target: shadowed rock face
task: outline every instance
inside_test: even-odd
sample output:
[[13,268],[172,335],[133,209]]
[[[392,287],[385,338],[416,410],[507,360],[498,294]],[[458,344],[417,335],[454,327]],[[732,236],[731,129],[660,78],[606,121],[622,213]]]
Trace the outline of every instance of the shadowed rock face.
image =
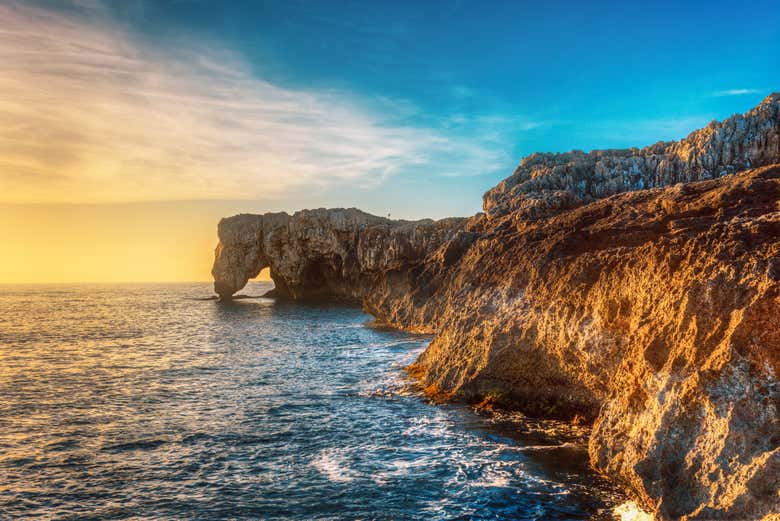
[[[217,292],[228,296],[269,264],[278,287],[290,298],[324,295],[360,300],[366,310],[391,326],[437,334],[412,369],[429,392],[464,400],[479,400],[488,395],[502,404],[537,414],[567,417],[582,416],[595,421],[589,447],[592,466],[629,488],[660,519],[769,519],[780,514],[780,236],[780,165],[773,165],[697,182],[625,192],[640,187],[627,185],[605,199],[593,184],[586,195],[567,183],[559,196],[530,191],[515,179],[485,195],[487,214],[461,220],[396,223],[351,209],[235,217],[222,221],[214,270]],[[777,94],[746,115],[693,133],[685,142],[697,152],[722,141],[718,128],[750,129],[739,142],[752,163],[780,162],[777,128]],[[703,160],[675,162],[675,177],[646,178],[649,185],[706,178],[697,169]],[[531,178],[555,176],[557,155],[537,172]],[[596,180],[596,163],[585,163],[581,175]],[[721,144],[717,155],[722,159],[735,150]]]

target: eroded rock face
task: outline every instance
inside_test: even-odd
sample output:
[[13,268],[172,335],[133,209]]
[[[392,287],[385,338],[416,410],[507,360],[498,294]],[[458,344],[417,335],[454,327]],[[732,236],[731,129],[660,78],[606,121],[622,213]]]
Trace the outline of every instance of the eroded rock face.
[[[713,165],[731,165],[735,169],[758,163],[780,163],[777,128],[779,95],[773,95],[744,117],[709,126],[678,143],[658,145],[659,163],[633,151],[594,153],[580,162],[557,156],[531,156],[510,179],[485,196],[486,213],[464,220],[393,222],[350,209],[234,217],[222,221],[214,269],[216,290],[224,297],[233,293],[267,264],[284,295],[294,298],[322,295],[351,298],[388,325],[437,335],[412,370],[429,392],[462,400],[480,400],[486,396],[533,414],[591,419],[594,423],[589,450],[593,466],[632,491],[660,519],[775,519],[780,509],[780,165],[723,175]],[[636,182],[612,185],[641,156],[643,188]]]
[[[456,265],[442,271],[438,257],[430,257],[421,273],[442,273],[434,292],[412,316],[433,316],[438,334],[416,364],[413,372],[434,392],[476,402],[488,394],[535,414],[596,418],[589,449],[593,466],[634,491],[646,507],[665,519],[758,519],[780,511],[780,387],[777,380],[780,358],[780,167],[769,167],[709,181],[622,194],[546,219],[527,221],[510,215],[480,223],[485,229]],[[398,326],[406,325],[406,308],[416,300],[415,291],[427,293],[430,282],[425,278],[400,302],[377,291],[368,298],[367,308],[380,316],[399,317]]]
[[403,270],[411,263],[416,263],[456,233],[464,219],[397,221],[374,216],[354,209],[306,210],[290,215],[283,213],[269,213],[261,215],[243,214],[221,220],[218,227],[219,242],[212,271],[215,281],[215,291],[223,298],[229,298],[268,266],[279,296],[294,299],[329,297],[360,301],[368,292],[378,275],[394,270]]
[[617,193],[709,179],[777,162],[780,155],[780,92],[766,98],[760,105],[743,115],[736,115],[722,122],[712,122],[707,127],[693,132],[685,139],[673,142],[660,142],[642,149],[598,150],[587,153],[576,151],[561,154],[539,153],[527,156],[513,174],[483,196],[483,209],[490,216],[516,212],[528,219],[549,215]]

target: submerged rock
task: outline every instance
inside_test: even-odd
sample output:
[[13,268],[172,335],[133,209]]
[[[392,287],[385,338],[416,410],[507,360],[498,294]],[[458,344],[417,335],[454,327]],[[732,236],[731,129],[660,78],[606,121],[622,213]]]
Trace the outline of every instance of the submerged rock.
[[[466,219],[409,222],[391,221],[354,210],[321,210],[258,216],[242,215],[221,221],[214,268],[215,288],[221,296],[230,296],[267,265],[281,295],[291,298],[334,297],[357,300],[380,321],[395,327],[437,334],[410,371],[432,395],[515,407],[536,415],[593,420],[589,448],[592,465],[633,492],[641,505],[662,519],[771,519],[780,512],[780,164],[721,176],[720,166],[731,165],[736,169],[759,163],[780,163],[778,121],[780,97],[774,94],[746,116],[712,124],[683,141],[658,148],[673,166],[643,170],[636,151],[610,151],[608,161],[595,152],[576,164],[576,177],[564,172],[572,166],[568,157],[537,155],[525,160],[523,170],[486,195],[485,213]],[[623,167],[639,173],[640,184],[610,184]],[[531,181],[547,178],[537,191]]]

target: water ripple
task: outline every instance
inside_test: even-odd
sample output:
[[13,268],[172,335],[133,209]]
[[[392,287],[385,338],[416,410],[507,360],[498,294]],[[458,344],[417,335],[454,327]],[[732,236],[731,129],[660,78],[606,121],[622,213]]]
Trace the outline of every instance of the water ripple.
[[[0,286],[0,509],[0,519],[420,519],[611,519],[610,510],[623,499],[588,470],[584,433],[554,422],[536,422],[514,415],[483,416],[463,406],[437,406],[420,399],[401,369],[425,347],[429,338],[365,326],[369,318],[356,309],[335,305],[289,305],[262,298],[241,300],[226,306],[203,298],[211,293],[207,284],[154,285]],[[256,283],[246,293],[261,294],[268,288]]]

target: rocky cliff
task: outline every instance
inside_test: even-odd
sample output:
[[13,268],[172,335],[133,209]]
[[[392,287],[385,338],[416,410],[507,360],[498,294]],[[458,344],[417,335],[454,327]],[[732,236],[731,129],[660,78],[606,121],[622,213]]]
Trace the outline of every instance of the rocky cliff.
[[396,222],[349,210],[239,216],[221,221],[214,271],[217,292],[228,297],[267,264],[281,293],[292,298],[327,295],[361,300],[365,309],[387,324],[410,330],[436,332],[435,338],[411,370],[431,395],[464,400],[485,400],[542,415],[585,418],[594,422],[589,449],[593,466],[632,491],[644,506],[662,519],[772,519],[780,512],[780,166],[733,170],[780,161],[780,96],[774,94],[752,111],[698,131],[682,141],[638,150],[530,156],[509,179],[484,196],[485,213],[463,220]]
[[[760,519],[771,512],[780,513],[780,441],[778,372],[780,368],[780,167],[768,167],[709,181],[617,195],[544,220],[527,221],[508,215],[491,223],[456,265],[442,271],[440,259],[429,258],[422,273],[443,273],[434,296],[423,305],[436,308],[426,314],[438,317],[437,335],[412,370],[430,391],[472,401],[489,399],[537,414],[595,418],[589,449],[594,467],[631,488],[648,508],[666,519]],[[368,299],[368,309],[380,316],[398,316],[399,303],[378,291]],[[404,311],[419,293],[429,294],[426,276],[400,304]]]
[[578,151],[558,154],[544,153],[533,154],[524,159],[513,174],[483,196],[483,205],[487,215],[500,215],[510,212],[520,213],[526,218],[548,215],[617,193],[709,179],[751,168],[775,163],[780,155],[780,92],[769,96],[757,107],[742,115],[736,115],[722,122],[713,121],[707,127],[693,132],[683,140],[671,142],[660,142],[641,149]]
[[394,270],[402,272],[428,255],[456,233],[464,219],[401,221],[374,216],[353,208],[304,210],[291,215],[284,213],[267,213],[263,215],[243,214],[221,220],[218,227],[219,242],[212,271],[215,281],[215,291],[223,298],[229,298],[268,266],[279,297],[299,299],[328,297],[359,301],[368,294],[377,277]]

